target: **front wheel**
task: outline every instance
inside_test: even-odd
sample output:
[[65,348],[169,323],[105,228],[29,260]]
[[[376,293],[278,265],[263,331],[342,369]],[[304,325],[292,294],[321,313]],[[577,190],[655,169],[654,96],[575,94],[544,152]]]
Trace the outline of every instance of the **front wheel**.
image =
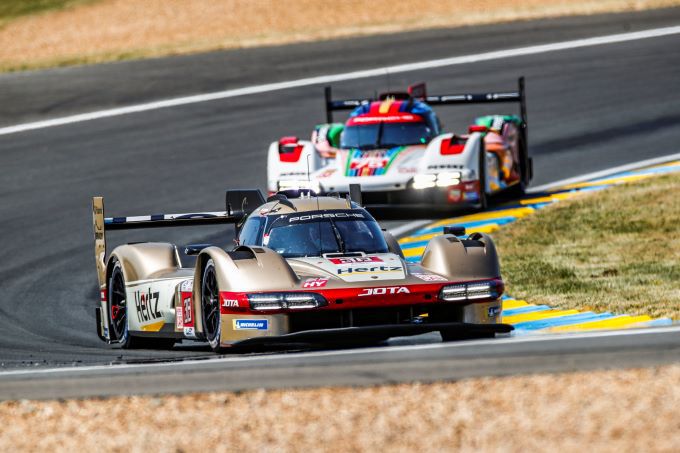
[[219,292],[214,261],[210,258],[205,266],[201,281],[201,307],[203,327],[205,338],[213,351],[219,352],[220,348],[221,326],[219,298]]

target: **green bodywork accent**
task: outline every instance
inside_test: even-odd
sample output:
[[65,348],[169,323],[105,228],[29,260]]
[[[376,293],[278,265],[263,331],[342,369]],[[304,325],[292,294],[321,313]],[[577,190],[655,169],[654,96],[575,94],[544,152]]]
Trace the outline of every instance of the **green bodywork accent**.
[[344,123],[334,123],[329,125],[328,135],[327,135],[329,143],[336,148],[340,148],[340,136],[344,128]]
[[331,146],[335,148],[340,148],[340,136],[344,128],[344,123],[327,123],[325,124],[320,124],[315,126],[315,130],[318,132],[322,130],[323,128],[327,128],[326,134],[326,138]]
[[494,122],[499,119],[502,119],[503,122],[509,122],[514,123],[519,127],[522,123],[521,118],[515,115],[487,115],[475,119],[475,125],[484,126],[488,128],[491,128]]

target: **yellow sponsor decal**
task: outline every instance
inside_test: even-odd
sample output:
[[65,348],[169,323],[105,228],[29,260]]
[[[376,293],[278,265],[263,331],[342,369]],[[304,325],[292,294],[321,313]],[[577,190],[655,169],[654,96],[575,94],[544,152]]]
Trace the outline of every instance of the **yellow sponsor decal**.
[[143,331],[152,332],[156,332],[160,331],[165,324],[165,322],[164,321],[160,321],[158,322],[141,326],[141,330]]
[[386,100],[382,102],[379,108],[379,113],[381,114],[385,114],[389,113],[390,108],[394,101],[391,99],[386,99]]

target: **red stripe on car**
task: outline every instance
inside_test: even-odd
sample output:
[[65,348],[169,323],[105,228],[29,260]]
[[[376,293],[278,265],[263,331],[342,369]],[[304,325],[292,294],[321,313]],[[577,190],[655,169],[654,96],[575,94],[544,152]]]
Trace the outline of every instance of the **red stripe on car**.
[[485,302],[485,299],[472,301],[448,302],[439,299],[439,294],[442,288],[449,285],[475,282],[473,280],[468,282],[444,282],[410,285],[393,285],[347,288],[320,288],[293,290],[295,291],[237,292],[220,291],[220,298],[221,314],[255,313],[261,314],[286,313],[291,313],[291,310],[273,310],[263,311],[251,310],[247,294],[287,293],[314,293],[322,295],[328,302],[327,306],[315,308],[309,310],[344,310],[360,308],[370,308],[433,303],[441,304]]

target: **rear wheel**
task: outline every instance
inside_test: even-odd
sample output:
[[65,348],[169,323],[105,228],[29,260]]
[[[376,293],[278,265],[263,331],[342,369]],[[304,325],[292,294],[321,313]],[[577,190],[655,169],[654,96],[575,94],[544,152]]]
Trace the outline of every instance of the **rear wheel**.
[[220,351],[220,334],[221,332],[219,296],[215,265],[213,260],[209,259],[204,269],[201,281],[201,307],[203,327],[205,338],[208,342],[212,350],[216,352]]
[[480,148],[479,159],[479,196],[478,209],[482,211],[486,210],[488,207],[488,196],[486,192],[487,182],[487,165],[486,152],[482,141]]
[[129,335],[128,320],[127,299],[125,287],[125,280],[120,263],[116,262],[114,266],[108,282],[108,298],[110,327],[112,339],[118,340],[118,341],[124,349],[135,347],[135,340]]
[[142,348],[157,349],[168,349],[172,347],[176,340],[171,338],[141,338],[130,335],[128,321],[128,307],[124,275],[120,263],[116,261],[108,282],[109,319],[112,338],[118,341],[124,349]]
[[530,173],[529,164],[526,147],[522,138],[520,136],[518,145],[519,147],[519,153],[518,172],[521,180],[510,189],[510,193],[515,197],[520,198],[524,196],[530,180]]

